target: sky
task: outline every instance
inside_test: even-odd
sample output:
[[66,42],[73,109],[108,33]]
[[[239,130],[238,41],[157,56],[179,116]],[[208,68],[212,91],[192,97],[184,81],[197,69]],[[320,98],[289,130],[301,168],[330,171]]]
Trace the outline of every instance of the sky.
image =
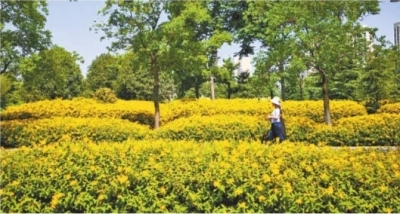
[[[85,0],[72,1],[64,0],[60,1],[50,0],[48,3],[49,14],[47,18],[46,29],[52,31],[52,43],[62,47],[71,52],[75,51],[84,58],[85,62],[80,65],[83,75],[86,76],[88,67],[96,57],[103,53],[107,53],[107,46],[111,44],[107,39],[100,42],[100,38],[103,34],[88,30],[94,25],[95,21],[103,21],[106,19],[96,13],[105,5],[105,1]],[[378,28],[377,35],[380,36],[384,35],[390,42],[394,42],[393,24],[400,21],[400,2],[391,4],[388,0],[380,2],[381,12],[377,15],[371,15],[364,17],[361,23],[367,26]],[[239,44],[234,44],[230,45],[224,44],[219,51],[220,60],[232,57],[235,52],[239,51]]]

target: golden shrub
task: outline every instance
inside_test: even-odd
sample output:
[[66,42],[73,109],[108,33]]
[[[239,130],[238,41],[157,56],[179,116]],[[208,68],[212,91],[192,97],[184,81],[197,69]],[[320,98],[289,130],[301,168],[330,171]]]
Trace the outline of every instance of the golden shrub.
[[358,149],[322,147],[298,143],[287,143],[266,146],[258,143],[250,143],[222,141],[210,143],[197,143],[190,141],[130,141],[123,144],[119,143],[99,144],[81,142],[56,144],[38,148],[9,151],[1,150],[1,169],[0,211],[7,213],[56,213],[73,212],[108,213],[112,212],[125,213],[150,213],[161,212],[184,213],[282,213],[286,212],[301,213],[330,213],[337,212],[366,213],[399,212],[400,204],[399,198],[400,192],[398,183],[400,178],[400,150]]
[[31,146],[35,144],[46,144],[64,141],[73,141],[86,139],[89,141],[97,142],[108,141],[120,142],[125,141],[128,139],[143,139],[149,134],[150,130],[147,126],[145,126],[125,120],[113,118],[83,118],[61,117],[55,117],[55,118],[32,120],[33,119],[22,120],[2,121],[0,125],[2,131],[1,138],[2,146],[14,147],[27,146]]
[[[266,116],[258,116],[227,114],[218,114],[210,116],[205,116],[195,115],[178,119],[166,124],[159,129],[153,132],[153,138],[180,140],[213,141],[211,140],[246,140],[248,141],[257,140],[270,129],[270,123],[266,118]],[[288,138],[289,140],[298,141],[305,140],[306,133],[313,131],[315,124],[312,120],[302,117],[285,117]]]
[[138,122],[142,124],[153,126],[154,122],[154,108],[151,102],[143,101],[129,101],[119,100],[114,103],[100,103],[93,99],[80,98],[76,98],[72,100],[64,100],[58,99],[50,101],[49,100],[23,104],[19,106],[12,106],[1,112],[1,116],[2,120],[34,119],[42,119],[56,117],[67,117],[86,118],[90,117],[105,118],[112,118],[127,119],[133,122]]
[[331,127],[326,125],[319,125],[315,127],[315,131],[310,133],[307,139],[308,142],[316,143],[321,142],[326,142],[330,145],[341,146],[396,146],[400,145],[400,133],[397,128],[400,127],[400,114],[393,114],[381,113],[383,114],[378,114],[359,116],[347,118],[343,118],[338,121],[337,124]]
[[[270,113],[273,109],[273,108],[269,100],[247,99],[222,99],[214,100],[201,99],[193,101],[187,102],[178,101],[174,101],[166,104],[162,115],[162,121],[165,123],[176,119],[193,115],[209,116],[218,114],[235,115],[243,115],[264,116]],[[307,117],[319,123],[324,122],[324,116],[323,101],[285,101],[282,103],[283,115],[287,117]],[[341,118],[368,114],[364,106],[353,101],[330,101],[330,107],[332,120],[335,121]]]
[[386,104],[380,107],[377,111],[377,113],[385,113],[396,114],[400,114],[400,102],[396,103],[392,103]]

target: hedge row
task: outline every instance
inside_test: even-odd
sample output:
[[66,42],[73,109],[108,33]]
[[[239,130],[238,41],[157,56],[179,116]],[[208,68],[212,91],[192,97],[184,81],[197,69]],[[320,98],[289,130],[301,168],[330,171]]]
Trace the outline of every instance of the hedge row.
[[400,114],[400,102],[398,103],[391,103],[383,105],[380,109],[378,109],[377,113],[387,113],[396,114]]
[[[167,122],[177,119],[187,117],[194,115],[205,116],[210,116],[218,114],[235,115],[265,116],[271,112],[273,108],[269,100],[245,99],[220,99],[212,101],[207,99],[201,99],[187,102],[178,100],[169,103],[165,105],[166,110],[164,114],[162,114],[162,121]],[[291,117],[307,117],[315,121],[320,123],[324,122],[324,118],[323,101],[284,101],[282,104],[282,108],[286,116]],[[335,121],[341,118],[362,115],[366,115],[367,112],[364,106],[353,101],[330,101],[330,107],[332,120]]]
[[[142,101],[128,101],[118,100],[115,104],[104,103],[100,103],[94,100],[79,98],[80,99],[66,100],[42,101],[34,103],[30,103],[19,106],[8,107],[5,111],[1,112],[1,116],[2,120],[28,119],[42,119],[54,117],[66,117],[64,116],[83,118],[95,117],[102,118],[114,118],[125,119],[142,124],[152,126],[154,125],[154,106],[152,102]],[[165,104],[161,104],[161,123],[164,125],[174,120],[191,116],[209,116],[221,114],[234,115],[264,116],[272,112],[272,106],[269,100],[245,99],[221,99],[212,101],[203,99],[192,101],[175,101]],[[315,121],[320,123],[324,122],[323,104],[322,101],[284,101],[283,106],[284,114],[288,117],[307,117]],[[341,118],[363,115],[367,114],[366,109],[362,105],[352,101],[331,101],[331,117],[334,122]]]
[[348,118],[343,118],[338,121],[338,124],[332,127],[317,125],[316,131],[308,134],[307,141],[311,143],[326,142],[330,145],[337,146],[400,146],[400,134],[399,130],[400,124],[400,114],[393,114],[381,113],[383,114],[378,114]]
[[[153,132],[153,139],[187,140],[206,141],[221,140],[243,140],[250,141],[259,140],[262,135],[270,129],[270,124],[265,117],[242,115],[215,115],[211,116],[193,116],[177,119],[169,123],[157,130]],[[290,117],[286,119],[287,129],[287,134],[292,141],[305,140],[303,135],[306,133],[312,132],[316,123],[309,119],[304,117]]]
[[[400,145],[400,133],[397,128],[400,127],[400,115],[394,114],[378,114],[339,119],[338,125],[330,126],[322,124],[317,124],[308,118],[302,117],[287,117],[286,122],[287,136],[289,141],[302,141],[316,144],[324,142],[333,146],[355,146],[359,145],[368,146],[396,146]],[[195,140],[200,141],[223,140],[254,140],[259,139],[262,134],[269,130],[271,124],[261,117],[247,116],[214,115],[207,117],[195,116],[178,119],[166,125],[155,132],[156,138],[178,140]]]
[[147,126],[145,126],[125,120],[112,118],[108,119],[104,118],[87,118],[55,117],[57,118],[33,120],[23,120],[1,121],[1,142],[3,147],[10,147],[31,146],[35,144],[47,144],[62,141],[76,141],[83,140],[97,142],[107,141],[120,142],[125,141],[128,139],[143,139],[149,134],[150,130]]
[[67,143],[34,149],[22,149],[10,152],[1,151],[0,192],[0,211],[7,213],[62,213],[66,212],[79,213],[87,212],[94,213],[143,213],[169,212],[176,213],[256,213],[282,213],[286,212],[299,213],[367,213],[400,212],[400,150],[391,150],[384,152],[372,149],[332,149],[328,147],[316,147],[312,145],[285,143],[266,147],[257,143],[240,143],[224,142],[200,144],[192,142],[143,142],[100,145],[89,143]]
[[[204,142],[219,140],[252,141],[259,141],[261,136],[269,130],[271,124],[263,117],[243,115],[236,116],[226,115],[215,115],[213,116],[194,116],[177,119],[156,130],[151,130],[146,126],[119,119],[81,118],[60,118],[33,120],[5,121],[1,123],[2,136],[1,134],[2,146],[14,147],[29,146],[38,143],[51,143],[69,140],[81,140],[85,138],[90,141],[98,142],[103,141],[116,141],[120,142],[130,139],[147,139],[192,140]],[[289,117],[285,119],[287,134],[287,140],[292,142],[299,141],[317,144],[323,142],[333,146],[400,146],[400,133],[398,129],[400,125],[400,114],[375,114],[341,119],[333,126],[318,124],[305,117]]]
[[80,98],[76,98],[71,100],[64,100],[58,99],[50,101],[49,100],[23,104],[19,106],[9,106],[6,110],[1,112],[1,118],[3,121],[8,120],[35,119],[45,119],[55,117],[65,117],[88,118],[109,118],[126,119],[132,122],[137,122],[141,124],[152,126],[154,125],[154,106],[151,102],[143,101],[129,101],[119,100],[115,103],[101,103],[93,99]]

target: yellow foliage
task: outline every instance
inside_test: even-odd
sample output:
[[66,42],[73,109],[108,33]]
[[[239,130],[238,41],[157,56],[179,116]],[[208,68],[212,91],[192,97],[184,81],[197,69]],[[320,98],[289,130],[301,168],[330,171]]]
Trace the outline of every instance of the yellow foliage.
[[[198,143],[191,141],[135,141],[129,140],[123,144],[119,143],[98,144],[93,142],[57,143],[29,149],[1,150],[1,167],[0,176],[2,181],[0,210],[7,213],[16,212],[26,213],[37,212],[86,212],[95,213],[114,212],[135,213],[140,212],[153,213],[160,209],[181,213],[228,212],[291,212],[311,212],[320,213],[343,212],[359,213],[392,211],[398,213],[399,201],[395,200],[400,194],[399,189],[395,185],[398,179],[400,153],[398,149],[382,151],[377,149],[356,149],[321,147],[300,143],[290,143],[274,144],[267,146],[256,143],[221,141],[209,143]],[[221,169],[230,169],[224,173],[219,173]],[[121,158],[121,153],[127,155]]]

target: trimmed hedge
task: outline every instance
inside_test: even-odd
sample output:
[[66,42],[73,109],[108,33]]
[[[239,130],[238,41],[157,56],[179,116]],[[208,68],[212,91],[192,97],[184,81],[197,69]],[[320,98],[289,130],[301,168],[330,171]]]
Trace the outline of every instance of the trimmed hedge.
[[378,109],[377,113],[385,113],[396,114],[400,114],[400,102],[398,103],[392,103],[383,105],[380,109]]
[[[198,99],[200,100],[188,101],[174,101],[166,104],[165,109],[162,114],[162,122],[167,123],[176,119],[183,118],[196,115],[201,116],[209,116],[221,114],[230,115],[238,115],[265,116],[271,113],[273,109],[269,100],[245,99],[220,99],[212,101],[205,99]],[[282,106],[283,112],[286,117],[307,117],[319,123],[324,123],[324,118],[323,101],[283,101]],[[364,106],[353,101],[330,101],[331,117],[334,122],[341,118],[368,114]]]
[[[100,103],[92,99],[81,98],[77,98],[72,100],[63,100],[43,101],[15,106],[9,107],[0,114],[2,120],[29,119],[42,119],[56,117],[72,117],[83,118],[90,117],[127,119],[132,122],[136,122],[153,127],[154,125],[154,106],[152,102],[148,101],[129,101],[119,100],[115,103]],[[203,99],[192,101],[175,101],[160,105],[161,111],[161,124],[164,125],[174,120],[194,116],[209,116],[221,114],[230,115],[239,115],[260,116],[264,117],[272,112],[272,106],[269,100],[245,99],[219,99],[214,101]],[[323,105],[323,101],[286,101],[282,103],[285,117],[307,117],[319,123],[324,123]],[[331,101],[331,116],[334,123],[341,118],[363,115],[367,114],[365,107],[353,101]]]
[[87,212],[92,213],[153,213],[160,212],[183,213],[323,213],[367,213],[400,212],[400,150],[381,151],[372,149],[358,149],[319,147],[313,145],[286,143],[267,146],[256,143],[245,143],[219,142],[202,144],[191,142],[136,142],[132,141],[125,144],[107,144],[107,146],[81,142],[57,144],[33,149],[21,149],[9,152],[2,150],[1,155],[0,211],[7,213],[62,213],[66,212],[79,213]]
[[146,126],[124,120],[111,118],[107,119],[103,118],[86,118],[59,117],[55,118],[34,120],[23,120],[1,121],[1,140],[2,146],[9,147],[31,146],[38,143],[43,144],[53,143],[61,141],[74,141],[86,139],[87,141],[100,142],[105,141],[122,142],[128,139],[143,139],[149,134],[150,129]]
[[[317,144],[323,142],[333,146],[355,146],[359,145],[366,146],[396,146],[400,145],[400,132],[397,131],[400,126],[400,115],[382,114],[377,115],[369,115],[338,119],[337,125],[329,126],[322,124],[318,124],[307,118],[303,117],[285,117],[285,121],[287,133],[287,140],[292,141],[302,141]],[[242,116],[228,115],[215,115],[213,116],[194,116],[178,119],[165,125],[151,135],[155,138],[177,140],[192,140],[201,141],[224,140],[243,140],[250,141],[259,139],[261,135],[269,130],[270,124],[267,120],[261,117],[241,115]]]
[[337,125],[331,127],[324,125],[318,125],[314,132],[309,133],[306,140],[311,143],[324,142],[334,146],[400,146],[400,134],[399,130],[400,124],[400,115],[396,114],[388,114],[379,114],[360,116],[349,118],[343,118],[339,120]]
[[[241,140],[250,141],[259,140],[264,132],[265,133],[269,130],[271,125],[265,118],[257,116],[239,115],[214,115],[212,116],[189,116],[191,117],[177,119],[169,123],[152,133],[152,139],[159,139],[184,140],[206,141],[223,140]],[[303,134],[313,131],[315,122],[307,118],[301,117],[293,117],[287,119],[287,134],[290,141],[299,141],[306,140]]]
[[129,101],[119,100],[115,103],[100,103],[93,99],[80,98],[76,98],[72,100],[64,100],[58,99],[50,101],[49,100],[23,104],[19,106],[9,106],[6,110],[1,112],[1,119],[4,120],[38,119],[43,119],[55,117],[65,117],[88,118],[109,118],[126,119],[132,122],[137,122],[144,125],[153,126],[154,124],[154,108],[151,102],[143,101]]

